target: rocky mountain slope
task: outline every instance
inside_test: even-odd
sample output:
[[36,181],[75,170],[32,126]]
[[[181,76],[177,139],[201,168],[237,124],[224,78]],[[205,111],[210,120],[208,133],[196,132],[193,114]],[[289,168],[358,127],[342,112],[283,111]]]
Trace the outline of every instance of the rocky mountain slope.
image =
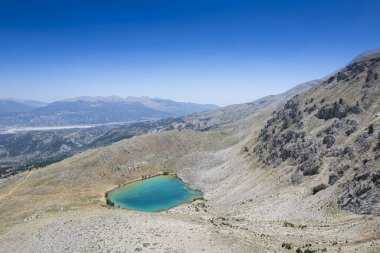
[[257,139],[257,144],[253,147],[253,151],[258,157],[263,167],[271,167],[278,169],[286,165],[293,167],[290,179],[293,184],[300,184],[309,177],[318,178],[318,184],[312,185],[314,195],[321,191],[331,191],[338,190],[337,203],[342,208],[360,214],[372,214],[380,215],[380,125],[380,53],[375,53],[358,58],[347,66],[311,90],[286,102],[283,107],[275,111],[262,129]]
[[242,119],[256,115],[261,112],[262,109],[273,108],[284,102],[294,96],[298,94],[302,93],[306,91],[312,87],[320,83],[320,80],[314,80],[296,86],[288,91],[281,94],[267,96],[249,103],[233,105],[217,109],[199,113],[184,117],[186,124],[184,127],[189,128],[196,130],[209,130],[215,128],[219,128],[226,125],[229,127],[235,122],[237,122]]
[[149,120],[154,120],[172,117],[177,117],[218,108],[214,105],[203,105],[199,104],[178,102],[162,99],[138,98],[130,97],[126,98],[114,97],[81,97],[79,98],[59,101],[37,108],[24,108],[24,110],[14,109],[12,113],[8,113],[0,116],[0,126],[61,126],[74,125],[101,124],[117,122],[125,122]]

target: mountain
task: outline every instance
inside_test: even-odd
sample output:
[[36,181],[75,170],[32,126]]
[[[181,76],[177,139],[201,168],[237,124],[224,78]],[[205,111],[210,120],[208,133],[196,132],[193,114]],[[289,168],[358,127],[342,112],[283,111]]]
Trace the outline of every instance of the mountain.
[[17,114],[29,111],[33,109],[33,107],[25,104],[10,100],[0,100],[0,116],[4,117],[5,116]]
[[9,100],[24,104],[31,107],[32,108],[36,108],[46,106],[48,103],[40,101],[33,100],[21,99],[13,98],[9,98],[11,99],[7,99]]
[[261,111],[266,109],[275,107],[280,104],[284,102],[290,98],[296,95],[304,92],[313,87],[317,85],[322,81],[318,80],[314,80],[304,83],[300,84],[289,90],[281,94],[275,95],[270,95],[254,101],[249,103],[240,104],[232,105],[225,107],[220,108],[187,116],[184,119],[184,121],[192,126],[191,128],[197,130],[206,130],[224,125],[230,127],[235,123],[239,122],[240,125],[239,120],[244,119],[258,115]]
[[[237,124],[242,125],[241,120],[259,114],[263,109],[273,107],[284,102],[295,95],[303,92],[318,84],[318,79],[307,83],[301,84],[282,94],[268,96],[250,103],[233,105],[187,116],[170,119],[104,126],[100,126],[87,129],[67,129],[47,131],[21,131],[17,133],[0,135],[0,177],[6,177],[32,168],[44,166],[61,160],[79,152],[92,148],[103,146],[138,135],[181,128],[203,131],[212,129],[233,128]],[[178,103],[168,100],[143,98],[97,97],[81,97],[62,101],[65,107],[74,106],[69,110],[82,110],[78,104],[119,103],[140,103],[147,107],[179,114],[191,114],[185,111],[196,108],[201,110],[203,105],[183,103],[178,108]],[[60,101],[44,108],[39,108],[47,115],[47,110],[58,111],[57,107],[63,105]],[[211,108],[213,105],[205,105]],[[93,113],[99,114],[99,111]]]
[[[84,149],[61,161],[0,179],[0,252],[71,252],[281,252],[360,252],[369,253],[380,252],[379,175],[380,171],[380,54],[374,52],[364,54],[329,76],[275,97],[270,96],[252,103],[222,108],[213,111],[172,119],[98,128],[67,132],[55,140],[55,132],[46,132],[39,140],[36,148],[33,135],[24,136],[26,145],[21,144],[12,151],[16,153],[29,146],[36,154],[47,144],[50,151],[56,142],[57,150],[82,140],[81,135],[92,144],[91,135],[100,136],[93,147]],[[167,211],[152,213],[137,212],[107,205],[105,196],[108,191],[125,184],[164,171],[174,173],[191,187],[204,192],[204,199],[178,206]],[[134,127],[140,132],[130,138],[123,139],[123,132]],[[11,143],[17,134],[6,136]]]
[[176,102],[171,100],[129,97],[124,99],[119,97],[82,97],[71,99],[54,102],[45,106],[33,109],[27,108],[23,110],[16,110],[11,111],[0,118],[0,126],[56,126],[75,125],[98,124],[102,124],[118,122],[126,122],[159,119],[173,117],[178,117],[194,113],[217,108],[215,105],[205,105],[190,103]]
[[313,187],[313,195],[321,191],[338,191],[337,204],[342,208],[360,214],[371,214],[380,215],[380,132],[379,128],[380,118],[380,99],[380,52],[374,51],[361,55],[349,64],[312,89],[299,96],[295,96],[282,107],[275,111],[261,131],[253,148],[253,152],[257,155],[262,166],[275,168],[292,167],[292,172],[289,178],[294,185],[301,184],[305,181],[309,182],[308,178],[314,178]]
[[5,116],[9,116],[16,115],[18,114],[27,112],[39,107],[45,106],[47,104],[46,103],[38,101],[31,100],[27,100],[15,99],[9,98],[11,99],[0,99],[0,116],[4,117]]

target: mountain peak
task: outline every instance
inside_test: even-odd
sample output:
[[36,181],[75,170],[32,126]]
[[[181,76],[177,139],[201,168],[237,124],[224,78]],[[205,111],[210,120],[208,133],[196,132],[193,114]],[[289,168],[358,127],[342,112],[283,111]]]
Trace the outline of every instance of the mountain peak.
[[379,58],[380,56],[380,48],[378,48],[374,49],[365,51],[364,52],[360,54],[352,60],[349,64],[351,64],[355,62],[363,61],[368,60],[374,58]]

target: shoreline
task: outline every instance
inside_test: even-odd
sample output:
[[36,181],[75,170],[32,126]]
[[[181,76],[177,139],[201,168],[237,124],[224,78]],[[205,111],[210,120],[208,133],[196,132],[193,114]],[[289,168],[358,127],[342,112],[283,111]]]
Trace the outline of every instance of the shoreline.
[[184,181],[179,177],[177,173],[163,172],[162,171],[149,176],[144,177],[144,174],[140,179],[136,179],[125,183],[116,187],[111,190],[105,192],[105,196],[104,196],[106,204],[109,207],[114,207],[131,211],[143,212],[147,212],[147,211],[138,210],[130,209],[122,207],[121,206],[116,204],[108,198],[109,193],[115,190],[133,183],[147,179],[160,176],[173,176],[183,182],[188,188],[192,190],[201,192],[202,193],[202,197],[198,197],[194,198],[190,201],[183,202],[179,204],[169,208],[152,212],[148,212],[149,213],[157,213],[169,210],[170,209],[181,205],[184,204],[195,202],[195,201],[200,200],[206,201],[204,197],[203,198],[204,193],[201,191],[197,189],[192,189],[189,184]]

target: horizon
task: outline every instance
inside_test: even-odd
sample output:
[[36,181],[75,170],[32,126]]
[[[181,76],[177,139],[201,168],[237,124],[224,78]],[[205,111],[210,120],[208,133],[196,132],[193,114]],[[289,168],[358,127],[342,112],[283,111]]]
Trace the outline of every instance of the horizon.
[[239,1],[217,0],[184,2],[171,0],[160,2],[144,0],[139,2],[111,0],[53,2],[44,0],[31,2],[21,0],[0,2],[0,36],[5,39],[0,40],[0,81],[2,97],[50,102],[84,96],[107,96],[160,98],[169,100],[222,106],[251,102],[262,97],[282,93],[299,84],[324,77],[342,67],[359,54],[380,47],[380,34],[375,32],[380,23],[378,16],[380,5],[378,1],[339,0],[330,2],[322,1],[283,1],[279,0],[261,1]]

